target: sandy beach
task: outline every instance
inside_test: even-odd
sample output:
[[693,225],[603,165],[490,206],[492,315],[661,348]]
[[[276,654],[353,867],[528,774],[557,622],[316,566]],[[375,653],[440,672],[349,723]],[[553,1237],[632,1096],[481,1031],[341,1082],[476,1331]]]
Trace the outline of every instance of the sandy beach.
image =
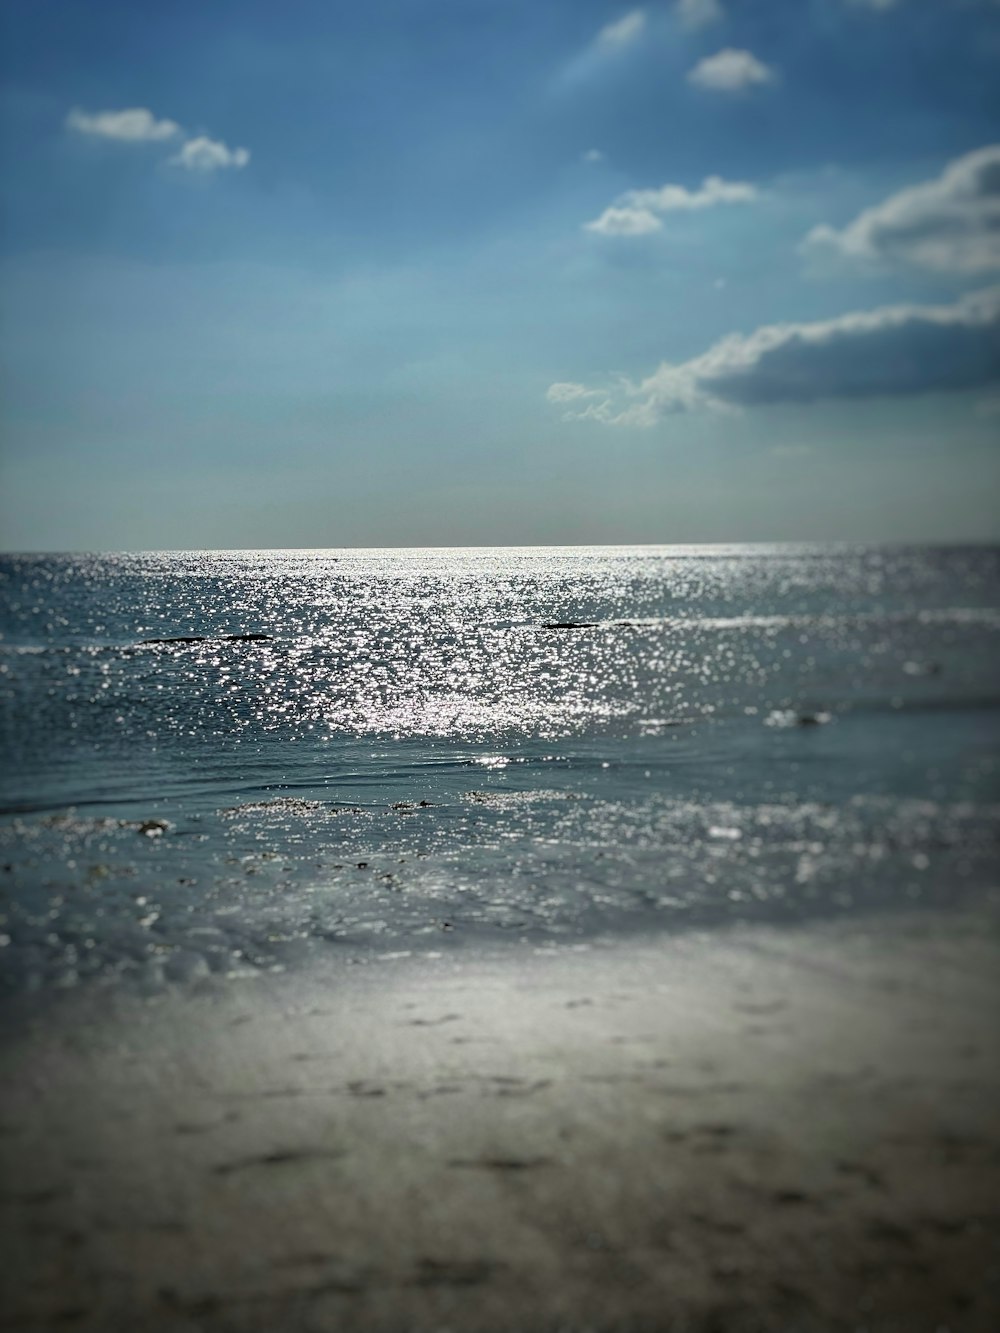
[[1000,957],[992,916],[915,914],[781,931],[743,928],[709,934],[384,958],[323,966],[145,999],[97,994],[66,998],[8,1032],[2,1050],[3,1320],[6,1329],[153,1330],[165,1333],[225,1330],[690,1331],[985,1333],[1000,1321],[1000,1129],[998,1125]]

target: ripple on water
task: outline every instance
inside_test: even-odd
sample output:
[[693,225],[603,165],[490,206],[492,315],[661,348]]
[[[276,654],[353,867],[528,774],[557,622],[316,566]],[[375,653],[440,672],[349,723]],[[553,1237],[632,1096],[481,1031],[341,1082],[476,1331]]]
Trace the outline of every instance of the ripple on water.
[[8,757],[0,797],[0,972],[8,985],[71,985],[92,977],[143,977],[143,985],[192,984],[290,963],[310,949],[456,945],[480,932],[559,937],[653,922],[674,927],[738,920],[785,920],[916,902],[943,906],[995,880],[998,562],[995,550],[731,548],[502,551],[192,553],[99,557],[6,557],[0,560],[0,746]]

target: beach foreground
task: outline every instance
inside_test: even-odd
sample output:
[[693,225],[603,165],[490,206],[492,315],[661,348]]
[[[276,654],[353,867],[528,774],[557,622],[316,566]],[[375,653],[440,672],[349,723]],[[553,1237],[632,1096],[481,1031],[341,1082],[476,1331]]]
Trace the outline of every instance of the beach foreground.
[[990,916],[915,914],[783,931],[744,928],[686,937],[391,957],[360,965],[332,964],[148,1000],[98,994],[51,1007],[6,1036],[2,1052],[3,1316],[9,1330],[445,1330],[601,1330],[972,1333],[1000,1326],[999,948]]

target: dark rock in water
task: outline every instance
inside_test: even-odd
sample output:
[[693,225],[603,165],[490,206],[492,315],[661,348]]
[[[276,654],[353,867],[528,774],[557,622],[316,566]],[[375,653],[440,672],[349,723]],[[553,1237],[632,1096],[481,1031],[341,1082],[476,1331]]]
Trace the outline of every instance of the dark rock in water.
[[937,676],[941,674],[942,670],[941,664],[933,661],[927,662],[909,660],[903,663],[903,672],[910,676]]
[[548,629],[570,629],[596,627],[597,622],[568,622],[552,622],[544,623],[542,627]]
[[139,823],[137,827],[138,834],[148,838],[153,838],[160,837],[170,829],[170,825],[167,821],[159,819],[147,819]]
[[[199,643],[209,641],[209,636],[178,636],[174,637],[145,639],[140,642],[145,645],[163,645]],[[222,641],[233,642],[251,642],[272,641],[272,635],[249,633],[247,634],[234,634],[222,636]]]
[[801,728],[811,728],[825,725],[833,720],[832,714],[828,712],[800,713],[790,709],[778,709],[772,711],[764,720],[764,724],[771,727],[782,728],[794,727]]

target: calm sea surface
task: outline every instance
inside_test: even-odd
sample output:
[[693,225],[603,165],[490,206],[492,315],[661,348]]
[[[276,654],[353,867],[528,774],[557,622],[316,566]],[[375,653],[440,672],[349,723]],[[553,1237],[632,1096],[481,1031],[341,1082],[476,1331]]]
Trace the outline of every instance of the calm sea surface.
[[450,949],[471,938],[572,939],[611,929],[707,927],[738,920],[787,921],[916,905],[945,908],[990,891],[997,882],[1000,550],[759,547],[224,552],[0,558],[0,975],[6,988],[67,987],[93,976],[149,986],[292,964],[319,948],[356,956],[420,948]]

